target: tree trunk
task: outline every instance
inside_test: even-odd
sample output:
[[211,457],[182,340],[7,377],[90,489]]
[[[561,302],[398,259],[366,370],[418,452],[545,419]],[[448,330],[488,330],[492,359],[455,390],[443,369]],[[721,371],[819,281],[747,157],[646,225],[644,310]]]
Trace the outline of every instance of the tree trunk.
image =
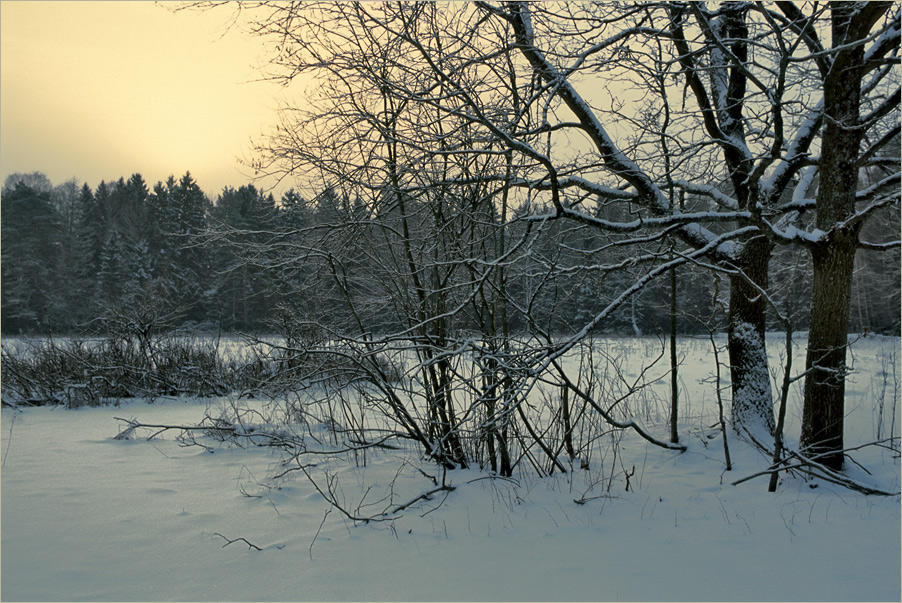
[[670,358],[671,382],[671,403],[670,426],[670,443],[678,443],[679,439],[678,428],[678,362],[676,345],[677,333],[677,281],[676,268],[671,268],[670,273]]
[[842,232],[812,250],[814,276],[806,369],[810,371],[805,379],[801,441],[807,455],[824,455],[817,460],[832,468],[839,469],[843,466],[843,455],[837,451],[843,450],[844,386],[848,325],[851,303],[851,287],[857,238],[856,233]]
[[734,427],[749,431],[753,435],[770,436],[774,433],[775,424],[765,341],[766,301],[760,290],[747,281],[746,277],[763,290],[767,288],[769,262],[772,245],[765,237],[756,237],[745,244],[738,266],[746,276],[736,276],[731,279],[728,329],[728,341],[732,386],[732,416]]
[[[763,293],[768,287],[768,267],[773,244],[761,235],[745,241],[735,266],[744,273],[731,279],[728,331],[728,347],[731,365],[733,426],[760,438],[768,438],[773,434],[775,427],[765,336],[767,304]],[[743,209],[752,209],[759,200],[757,184],[753,180],[754,160],[746,145],[744,109],[747,92],[747,75],[723,53],[712,37],[710,55],[711,96],[720,130],[727,139],[741,144],[728,143],[723,145],[723,154],[738,205]],[[722,42],[728,40],[728,48],[740,63],[747,62],[749,29],[747,25],[748,5],[742,2],[724,2],[720,7],[720,15],[712,21],[712,35]]]
[[813,283],[801,439],[802,449],[810,455],[820,455],[817,460],[834,469],[841,469],[843,463],[844,384],[848,324],[851,305],[851,287],[860,222],[846,222],[855,212],[856,193],[858,186],[858,160],[863,129],[860,123],[861,87],[865,72],[865,53],[863,44],[856,44],[868,36],[871,28],[892,3],[878,2],[835,2],[830,5],[832,16],[832,36],[834,47],[839,49],[824,80],[824,101],[825,125],[820,166],[821,179],[816,201],[818,229],[826,233],[811,249],[813,264]]

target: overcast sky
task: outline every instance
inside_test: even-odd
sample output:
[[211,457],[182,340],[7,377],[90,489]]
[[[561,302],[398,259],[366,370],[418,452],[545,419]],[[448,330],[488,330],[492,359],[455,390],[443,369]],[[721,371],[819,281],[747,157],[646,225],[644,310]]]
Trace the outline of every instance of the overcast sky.
[[256,138],[275,122],[276,99],[284,92],[276,84],[259,81],[258,65],[266,56],[259,40],[227,28],[232,12],[228,8],[206,12],[184,11],[174,13],[153,2],[64,2],[0,1],[0,176],[4,180],[10,173],[42,171],[55,185],[73,177],[94,187],[101,182],[141,173],[149,185],[189,170],[206,193],[214,199],[224,185],[239,186],[252,178],[252,171],[237,160],[251,157],[250,138]]

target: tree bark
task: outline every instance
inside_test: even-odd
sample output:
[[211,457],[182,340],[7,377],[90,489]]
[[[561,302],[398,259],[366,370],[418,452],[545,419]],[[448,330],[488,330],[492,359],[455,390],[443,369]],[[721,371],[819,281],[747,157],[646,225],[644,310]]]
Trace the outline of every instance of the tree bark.
[[728,348],[730,361],[732,390],[732,419],[735,428],[745,429],[754,435],[769,436],[773,434],[775,427],[765,341],[766,301],[760,290],[767,290],[768,276],[768,266],[772,245],[765,237],[757,237],[745,243],[738,267],[744,275],[731,278],[728,329]]
[[844,455],[837,452],[843,449],[844,405],[844,380],[846,369],[846,359],[848,320],[851,304],[851,286],[857,237],[857,233],[839,232],[826,243],[812,249],[813,267],[813,286],[806,370],[810,371],[805,379],[801,442],[807,456],[826,455],[817,459],[830,468],[841,469]]
[[802,448],[809,457],[814,457],[828,467],[838,470],[843,466],[844,389],[848,324],[851,305],[851,288],[860,222],[846,222],[854,215],[858,180],[857,162],[863,129],[860,123],[861,87],[866,70],[864,45],[859,43],[868,36],[872,27],[892,4],[881,2],[833,2],[831,6],[833,44],[837,51],[824,81],[824,102],[825,122],[820,169],[821,180],[816,201],[818,229],[826,233],[811,248],[813,263],[813,283],[801,437]]
[[[720,7],[719,16],[713,19],[701,3],[671,9],[675,45],[680,55],[680,63],[705,117],[704,123],[711,136],[719,139],[735,197],[740,208],[746,210],[754,207],[759,200],[759,189],[753,178],[754,161],[746,146],[745,120],[743,114],[747,85],[745,72],[722,52],[718,43],[728,46],[735,60],[744,64],[748,59],[748,7],[742,2],[724,2]],[[773,246],[763,235],[745,239],[738,257],[731,263],[743,273],[731,278],[728,320],[728,349],[731,367],[732,417],[733,427],[761,437],[772,435],[775,427],[765,339],[766,301],[760,291],[768,288],[768,266]],[[696,11],[700,19],[710,19],[708,76],[711,80],[710,95],[705,89],[700,71],[684,33],[681,14],[687,10]]]

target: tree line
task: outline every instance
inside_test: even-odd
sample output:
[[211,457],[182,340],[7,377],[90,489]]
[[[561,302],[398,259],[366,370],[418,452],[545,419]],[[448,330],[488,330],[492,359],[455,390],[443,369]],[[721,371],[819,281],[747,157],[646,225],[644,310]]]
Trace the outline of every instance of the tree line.
[[[3,225],[3,333],[72,333],[97,331],[104,314],[115,309],[142,308],[168,317],[169,326],[217,326],[219,317],[242,292],[236,290],[243,285],[252,299],[257,292],[250,283],[236,283],[230,272],[231,259],[220,250],[205,248],[194,240],[216,220],[236,221],[262,218],[267,201],[271,211],[275,203],[251,186],[224,190],[215,206],[188,172],[178,180],[172,177],[149,188],[140,173],[92,188],[73,180],[54,187],[41,173],[11,175],[4,186],[2,199]],[[228,328],[242,328],[254,323],[245,317],[230,315]]]
[[[298,316],[316,309],[338,325],[350,315],[319,263],[301,250],[330,232],[374,217],[359,196],[353,203],[331,188],[307,201],[292,188],[277,199],[250,184],[225,188],[212,202],[188,172],[177,181],[173,176],[149,189],[140,173],[92,188],[73,179],[55,186],[41,172],[9,175],[2,190],[2,330],[4,334],[96,333],[103,329],[103,317],[113,310],[153,311],[161,325],[207,332],[278,332],[288,312]],[[581,324],[619,289],[584,266],[587,250],[604,246],[599,230],[552,225],[542,232],[533,265],[508,284],[519,298],[530,296],[529,273],[536,274],[540,264],[556,266],[557,275],[546,279],[533,303],[536,315],[556,333]],[[891,255],[861,255],[857,269],[851,320],[852,331],[899,334],[898,296],[886,295],[887,285],[899,280],[899,265]],[[599,332],[629,335],[663,333],[667,328],[670,290],[658,282],[613,316]],[[699,333],[717,302],[713,282],[706,270],[689,268],[680,273],[677,293],[680,333]],[[773,293],[781,306],[795,315],[797,328],[806,329],[811,277],[798,253],[776,259]],[[349,279],[362,280],[375,272],[362,252]],[[398,318],[375,307],[372,321],[381,316],[384,331],[398,327]],[[510,323],[516,333],[528,332],[528,318],[513,309]],[[343,261],[354,241],[342,241],[331,252]],[[891,219],[871,227],[888,232],[897,227]],[[595,213],[612,216],[600,203]],[[350,293],[363,299],[365,287]],[[497,224],[501,217],[490,214],[485,218]],[[539,215],[540,208],[519,209]],[[609,261],[618,255],[610,250],[605,254]],[[268,245],[277,237],[281,245]]]

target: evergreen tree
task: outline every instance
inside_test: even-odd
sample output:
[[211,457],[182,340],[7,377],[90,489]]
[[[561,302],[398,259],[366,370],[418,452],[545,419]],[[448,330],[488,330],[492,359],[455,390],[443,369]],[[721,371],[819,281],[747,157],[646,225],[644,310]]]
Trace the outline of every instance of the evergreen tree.
[[88,318],[84,310],[85,304],[81,294],[84,284],[81,272],[82,259],[80,255],[79,232],[80,195],[78,181],[73,178],[51,189],[51,199],[59,217],[59,254],[57,264],[53,268],[56,274],[54,279],[60,295],[54,295],[50,313],[50,322],[58,328],[69,332]]
[[0,210],[0,236],[3,242],[0,263],[0,291],[2,295],[2,331],[7,332],[34,332],[54,330],[58,326],[52,322],[53,308],[61,304],[59,297],[67,294],[57,286],[60,251],[60,218],[52,202],[49,190],[40,191],[18,181],[14,188],[4,190]]
[[169,275],[177,306],[184,313],[187,320],[201,323],[206,317],[206,309],[210,302],[212,278],[212,269],[205,249],[196,238],[206,229],[206,219],[210,209],[210,202],[195,180],[188,171],[176,184],[171,176],[166,185],[166,202],[163,216],[165,232],[169,240],[168,251],[171,255],[168,264],[172,269]]
[[271,250],[261,251],[273,231],[278,228],[277,219],[279,215],[272,195],[265,195],[251,184],[237,189],[230,187],[224,188],[217,201],[212,213],[223,236],[223,244],[217,247],[215,263],[218,277],[216,293],[219,312],[224,324],[241,330],[262,328],[277,302]]

